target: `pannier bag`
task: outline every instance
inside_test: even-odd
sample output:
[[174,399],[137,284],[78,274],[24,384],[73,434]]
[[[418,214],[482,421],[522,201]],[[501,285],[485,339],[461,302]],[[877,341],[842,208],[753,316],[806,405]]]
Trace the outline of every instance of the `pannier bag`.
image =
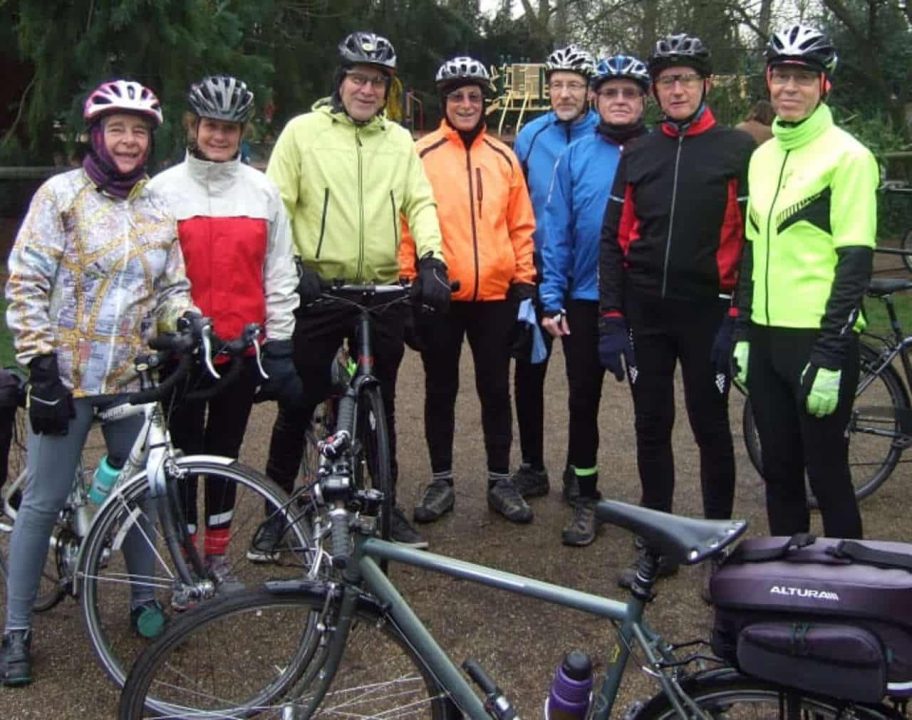
[[751,538],[741,543],[711,577],[710,593],[715,612],[712,640],[713,652],[745,673],[777,683],[838,698],[860,702],[878,702],[885,696],[912,696],[912,544],[895,542],[842,540],[803,534],[792,537]]

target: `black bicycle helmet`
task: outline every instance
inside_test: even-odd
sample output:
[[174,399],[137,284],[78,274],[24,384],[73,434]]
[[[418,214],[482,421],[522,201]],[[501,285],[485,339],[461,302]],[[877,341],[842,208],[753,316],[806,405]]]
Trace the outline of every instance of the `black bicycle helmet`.
[[648,61],[648,71],[653,80],[663,70],[669,67],[678,66],[691,67],[704,77],[709,77],[712,73],[711,58],[709,50],[698,37],[688,35],[683,33],[679,33],[662,38],[657,41],[653,52]]
[[818,30],[804,25],[796,24],[784,30],[778,31],[771,36],[765,51],[768,66],[787,64],[803,65],[818,72],[830,75],[835,71],[838,59],[836,51],[828,37]]
[[650,77],[646,65],[639,59],[628,55],[618,54],[598,61],[594,74],[591,80],[591,86],[593,90],[597,90],[601,84],[609,80],[620,79],[629,79],[640,85],[644,92],[648,92],[650,87]]
[[188,102],[192,110],[198,117],[245,124],[252,115],[254,108],[254,96],[245,83],[231,76],[216,75],[207,77],[197,83],[192,84],[188,96]]
[[368,31],[357,31],[352,33],[340,42],[338,48],[343,66],[349,67],[356,64],[364,64],[377,66],[391,73],[395,72],[397,60],[395,51],[393,46],[387,38]]
[[592,54],[572,44],[566,47],[554,50],[548,57],[545,64],[545,71],[548,78],[554,71],[565,71],[578,73],[587,79],[591,77],[595,70],[595,63]]
[[439,90],[446,91],[469,84],[476,84],[486,92],[491,92],[491,78],[485,66],[479,61],[467,56],[461,56],[445,61],[439,68],[435,78],[435,82]]

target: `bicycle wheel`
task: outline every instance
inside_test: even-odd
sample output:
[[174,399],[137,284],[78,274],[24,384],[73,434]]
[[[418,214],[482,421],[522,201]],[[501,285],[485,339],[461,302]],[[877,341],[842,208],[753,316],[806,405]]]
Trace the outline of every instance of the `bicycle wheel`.
[[904,235],[901,242],[901,249],[909,253],[902,256],[902,260],[904,265],[908,271],[912,272],[912,229],[908,229]]
[[[322,670],[330,635],[335,631],[338,601],[327,602],[324,592],[274,593],[262,589],[244,592],[206,605],[182,618],[142,655],[131,672],[121,697],[120,720],[140,718],[152,703],[167,711],[163,717],[197,717],[318,718],[431,718],[439,720],[454,716],[454,709],[423,664],[396,629],[375,607],[366,602],[359,604],[338,670],[329,678]],[[307,709],[316,692],[325,693],[316,711]]]
[[[212,591],[212,580],[216,596],[243,587],[254,587],[269,579],[299,577],[306,571],[315,555],[307,523],[285,493],[265,477],[238,462],[198,456],[179,458],[167,482],[186,482],[189,477],[197,477],[197,504],[203,509],[206,483],[202,479],[222,481],[233,486],[236,496],[230,528],[230,540],[226,550],[227,568],[209,572],[190,588],[182,582],[157,521],[158,505],[150,495],[145,473],[138,474],[113,493],[100,510],[85,541],[78,577],[83,620],[94,650],[103,668],[116,683],[122,684],[128,667],[147,641],[133,630],[130,616],[131,602],[156,600],[161,606],[165,622],[197,601],[188,594],[189,589]],[[246,552],[261,526],[280,517],[286,529],[282,542],[276,546],[274,559],[268,563],[248,561]],[[127,570],[127,553],[132,561],[132,573]]]
[[388,431],[382,398],[378,387],[368,387],[358,394],[353,462],[356,482],[360,488],[372,487],[384,494],[379,515],[379,531],[382,538],[388,540],[391,535],[391,521],[394,502],[392,483],[391,458]]
[[[876,720],[896,717],[890,709],[881,705],[857,705],[799,690],[787,689],[765,681],[741,675],[733,671],[714,671],[701,676],[696,676],[683,684],[683,689],[708,717],[730,720],[750,720],[754,719],[773,720],[803,720],[811,718],[818,720],[853,718],[857,720]],[[680,717],[663,693],[648,701],[634,717],[638,720],[661,720]]]
[[[896,370],[889,365],[880,369],[879,353],[871,347],[861,343],[859,383],[848,427],[849,437],[849,465],[856,497],[860,500],[872,494],[891,474],[899,461],[907,440],[902,431],[901,424],[903,417],[910,412],[909,398]],[[742,420],[742,428],[749,459],[762,476],[761,448],[749,397],[745,402]],[[817,508],[816,498],[809,494],[809,506]]]

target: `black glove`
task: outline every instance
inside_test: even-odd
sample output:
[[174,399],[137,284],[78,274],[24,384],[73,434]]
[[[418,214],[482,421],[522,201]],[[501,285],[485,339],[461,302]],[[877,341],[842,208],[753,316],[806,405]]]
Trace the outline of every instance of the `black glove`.
[[510,285],[507,296],[507,299],[513,302],[518,306],[524,299],[536,299],[537,289],[536,284],[516,282]]
[[732,353],[734,341],[734,334],[736,317],[726,314],[716,334],[711,351],[711,359],[716,372],[731,378],[732,364]]
[[303,393],[303,383],[293,361],[293,344],[291,340],[273,340],[268,342],[263,346],[261,359],[263,367],[268,377],[260,386],[255,397],[256,402],[276,400],[288,405],[299,404]]
[[427,253],[418,263],[418,274],[412,286],[412,297],[437,312],[443,313],[448,310],[451,299],[451,289],[446,266],[443,262]]
[[300,265],[300,273],[297,291],[300,297],[300,303],[301,307],[312,304],[321,298],[325,288],[326,284],[320,275],[314,270]]
[[65,387],[60,379],[56,354],[52,353],[35,357],[29,364],[29,377],[27,406],[33,432],[37,434],[64,435],[68,433],[69,420],[75,416],[72,392]]
[[602,316],[599,323],[599,342],[598,349],[600,361],[603,367],[612,372],[618,381],[623,381],[625,373],[621,357],[628,369],[635,367],[635,359],[634,352],[625,318],[618,316]]

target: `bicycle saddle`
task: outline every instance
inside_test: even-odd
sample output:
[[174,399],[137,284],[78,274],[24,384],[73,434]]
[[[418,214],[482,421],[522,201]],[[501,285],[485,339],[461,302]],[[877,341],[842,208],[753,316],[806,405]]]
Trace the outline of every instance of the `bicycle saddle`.
[[912,289],[912,280],[897,278],[872,278],[867,289],[867,294],[874,296],[883,296],[894,292]]
[[603,500],[597,504],[596,515],[601,520],[628,529],[643,538],[647,547],[657,551],[678,564],[696,564],[718,553],[744,533],[748,525],[746,520],[707,520],[674,515],[617,501]]

